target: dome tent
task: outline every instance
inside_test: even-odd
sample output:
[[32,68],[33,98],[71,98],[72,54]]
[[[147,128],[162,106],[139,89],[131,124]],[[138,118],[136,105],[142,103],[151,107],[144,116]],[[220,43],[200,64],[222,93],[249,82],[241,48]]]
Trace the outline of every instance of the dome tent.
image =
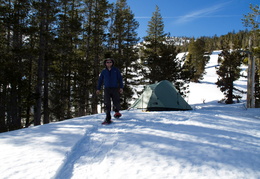
[[149,85],[147,85],[142,94],[133,104],[131,108],[143,109],[149,111],[169,111],[188,110],[192,110],[191,106],[187,103],[177,91],[171,82],[167,81],[168,80],[164,80],[157,83]]

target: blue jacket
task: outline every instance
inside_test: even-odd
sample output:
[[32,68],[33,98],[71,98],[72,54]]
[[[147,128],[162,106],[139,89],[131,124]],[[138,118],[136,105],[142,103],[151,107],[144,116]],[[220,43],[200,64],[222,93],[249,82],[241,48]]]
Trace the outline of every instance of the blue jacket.
[[110,71],[106,68],[103,70],[102,71],[99,77],[97,89],[100,90],[102,85],[103,85],[104,82],[104,88],[123,88],[123,84],[122,77],[120,72],[117,68],[113,67],[112,67]]

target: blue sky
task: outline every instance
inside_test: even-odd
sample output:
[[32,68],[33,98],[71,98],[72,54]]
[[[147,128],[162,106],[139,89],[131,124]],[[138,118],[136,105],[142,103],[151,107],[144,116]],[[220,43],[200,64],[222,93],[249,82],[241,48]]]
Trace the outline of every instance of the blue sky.
[[[135,18],[140,24],[140,25],[137,31],[139,37],[143,37],[147,35],[146,31],[148,26],[148,21],[150,21],[152,14],[155,10],[156,5],[158,5],[161,14],[163,18],[164,25],[165,25],[164,29],[165,33],[169,33],[173,36],[182,36],[191,37],[212,36],[216,35],[218,36],[227,34],[229,32],[243,30],[247,29],[243,25],[241,20],[244,14],[248,14],[251,11],[249,7],[250,3],[254,5],[260,4],[260,0],[127,0],[127,2],[135,16]],[[108,0],[111,2],[116,2],[116,0]]]

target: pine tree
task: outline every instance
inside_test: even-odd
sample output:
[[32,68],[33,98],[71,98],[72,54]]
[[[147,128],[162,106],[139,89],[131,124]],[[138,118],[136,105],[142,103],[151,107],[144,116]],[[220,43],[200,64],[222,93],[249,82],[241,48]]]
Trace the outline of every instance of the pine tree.
[[86,60],[87,65],[88,65],[86,69],[89,69],[90,79],[85,80],[88,81],[89,89],[88,94],[85,95],[89,98],[91,95],[91,101],[90,103],[91,109],[88,110],[93,114],[97,113],[98,99],[96,92],[97,83],[100,70],[103,66],[104,50],[106,33],[108,22],[108,16],[109,18],[108,10],[110,6],[107,0],[85,0],[85,4],[86,10],[85,12],[86,22],[84,22],[85,33],[83,37],[85,41],[86,47]]
[[150,43],[151,46],[155,52],[156,54],[159,49],[160,44],[166,40],[166,33],[164,33],[164,24],[163,19],[160,13],[159,7],[157,5],[154,13],[153,11],[153,16],[152,16],[150,21],[148,23],[148,27],[147,31],[146,31],[148,35],[144,37],[144,40]]
[[174,83],[179,92],[184,96],[188,91],[188,86],[190,79],[191,74],[189,70],[186,65],[182,65],[184,60],[185,59],[180,59],[176,58],[177,54],[180,52],[176,46],[174,41],[165,33],[164,32],[164,26],[163,21],[157,5],[152,17],[150,22],[149,20],[148,29],[147,31],[148,35],[143,39],[145,40],[143,49],[142,50],[142,55],[143,53],[142,59],[146,67],[143,71],[145,79],[149,79],[151,84],[163,80],[168,80]]
[[204,40],[200,39],[196,39],[196,40],[193,39],[189,45],[189,53],[187,57],[188,64],[190,64],[190,68],[195,70],[195,72],[193,76],[192,81],[197,82],[199,82],[199,80],[203,79],[203,75],[205,74],[205,67],[208,62],[209,58],[205,54],[205,44]]
[[80,44],[79,36],[81,32],[81,22],[82,18],[77,14],[80,9],[78,2],[73,0],[68,1],[63,1],[60,5],[60,10],[57,21],[57,26],[59,27],[57,31],[57,38],[53,42],[52,46],[55,47],[52,51],[53,56],[50,71],[53,83],[51,83],[50,88],[51,111],[57,120],[62,120],[71,118],[75,115],[73,109],[74,99],[78,94],[75,88],[71,88],[79,85],[72,83],[78,83],[77,77],[78,77],[77,69],[78,71],[77,62],[80,58],[77,53],[79,51],[77,48]]
[[29,11],[28,15],[26,19],[26,24],[28,25],[24,31],[23,32],[23,36],[26,37],[23,42],[24,53],[23,60],[24,65],[23,72],[24,72],[22,80],[24,84],[23,83],[24,88],[22,94],[23,94],[22,107],[22,118],[23,116],[25,122],[23,126],[27,127],[33,123],[33,114],[31,110],[35,104],[35,87],[36,83],[37,65],[37,59],[39,55],[38,51],[39,43],[39,38],[38,31],[39,33],[38,18],[38,14],[35,12],[39,12],[34,8],[37,3],[33,2],[28,6],[25,8]]
[[151,19],[148,23],[147,37],[146,35],[144,38],[145,42],[144,43],[143,53],[144,55],[142,58],[145,64],[146,62],[148,69],[143,71],[145,78],[150,80],[150,83],[154,83],[158,80],[157,73],[160,69],[160,64],[162,64],[161,55],[161,51],[163,44],[166,40],[166,35],[164,32],[164,25],[162,17],[158,6],[156,6],[156,9]]
[[[240,78],[240,70],[241,72],[240,66],[242,62],[242,56],[238,47],[236,45],[234,50],[230,50],[230,46],[229,46],[227,41],[224,41],[222,45],[222,51],[220,55],[219,53],[219,60],[220,66],[217,70],[217,74],[219,75],[218,79],[216,83],[219,88],[220,86],[220,90],[224,93],[226,98],[225,101],[226,104],[232,104],[233,102],[234,97],[236,97],[234,94],[235,87],[234,86],[234,81]],[[237,98],[239,98],[238,95]]]
[[25,67],[24,58],[26,54],[24,44],[23,38],[28,26],[25,19],[28,19],[29,9],[29,2],[25,0],[23,1],[2,1],[1,6],[1,20],[0,24],[1,30],[1,57],[1,75],[0,86],[1,90],[0,99],[0,105],[4,112],[1,111],[1,123],[3,123],[3,130],[11,130],[18,129],[22,127],[21,119],[22,117],[22,113],[24,110],[23,105],[24,97],[25,83],[23,79],[25,72]]
[[6,35],[7,33],[9,36],[8,32],[8,28],[9,26],[5,23],[8,22],[9,17],[8,16],[8,5],[6,4],[1,4],[0,9],[0,15],[2,18],[2,20],[0,20],[0,132],[3,132],[8,131],[8,127],[6,123],[6,117],[7,99],[8,95],[7,94],[7,84],[10,83],[6,80],[8,76],[7,67],[8,60],[7,60],[9,55],[8,48],[7,44],[9,44],[8,39]]
[[[44,118],[43,123],[49,123],[49,105],[48,107],[49,99],[49,77],[48,73],[50,60],[50,45],[53,38],[52,30],[51,26],[53,21],[55,21],[55,16],[57,12],[55,8],[56,8],[56,0],[41,0],[37,2],[33,2],[33,9],[36,13],[35,20],[39,28],[37,34],[39,39],[38,44],[37,71],[37,83],[35,86],[35,95],[34,118],[34,125],[40,125],[42,121],[42,112],[43,110]],[[44,88],[44,93],[43,91]]]
[[137,50],[134,48],[139,39],[137,35],[136,31],[139,25],[139,23],[134,19],[134,15],[131,11],[129,6],[127,5],[126,0],[118,0],[115,5],[114,9],[114,13],[112,15],[112,21],[111,26],[109,29],[109,48],[112,52],[112,56],[116,61],[116,66],[121,70],[123,75],[124,83],[123,103],[121,107],[125,109],[129,107],[129,101],[132,99],[133,93],[131,86],[136,84],[136,82],[133,78],[137,77],[138,73],[137,72],[138,67],[136,64],[138,57]]

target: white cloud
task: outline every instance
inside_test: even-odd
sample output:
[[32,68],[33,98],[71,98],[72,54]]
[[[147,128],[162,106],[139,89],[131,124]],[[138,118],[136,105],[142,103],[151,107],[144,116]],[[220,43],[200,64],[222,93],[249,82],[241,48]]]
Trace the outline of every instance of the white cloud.
[[[230,2],[226,2],[224,3],[215,5],[211,7],[206,8],[191,12],[183,16],[181,16],[174,22],[179,24],[182,23],[186,23],[199,18],[206,17],[212,17],[212,15],[210,15],[218,11],[224,7],[225,5],[229,3]],[[220,15],[217,15],[217,17],[220,17]]]

